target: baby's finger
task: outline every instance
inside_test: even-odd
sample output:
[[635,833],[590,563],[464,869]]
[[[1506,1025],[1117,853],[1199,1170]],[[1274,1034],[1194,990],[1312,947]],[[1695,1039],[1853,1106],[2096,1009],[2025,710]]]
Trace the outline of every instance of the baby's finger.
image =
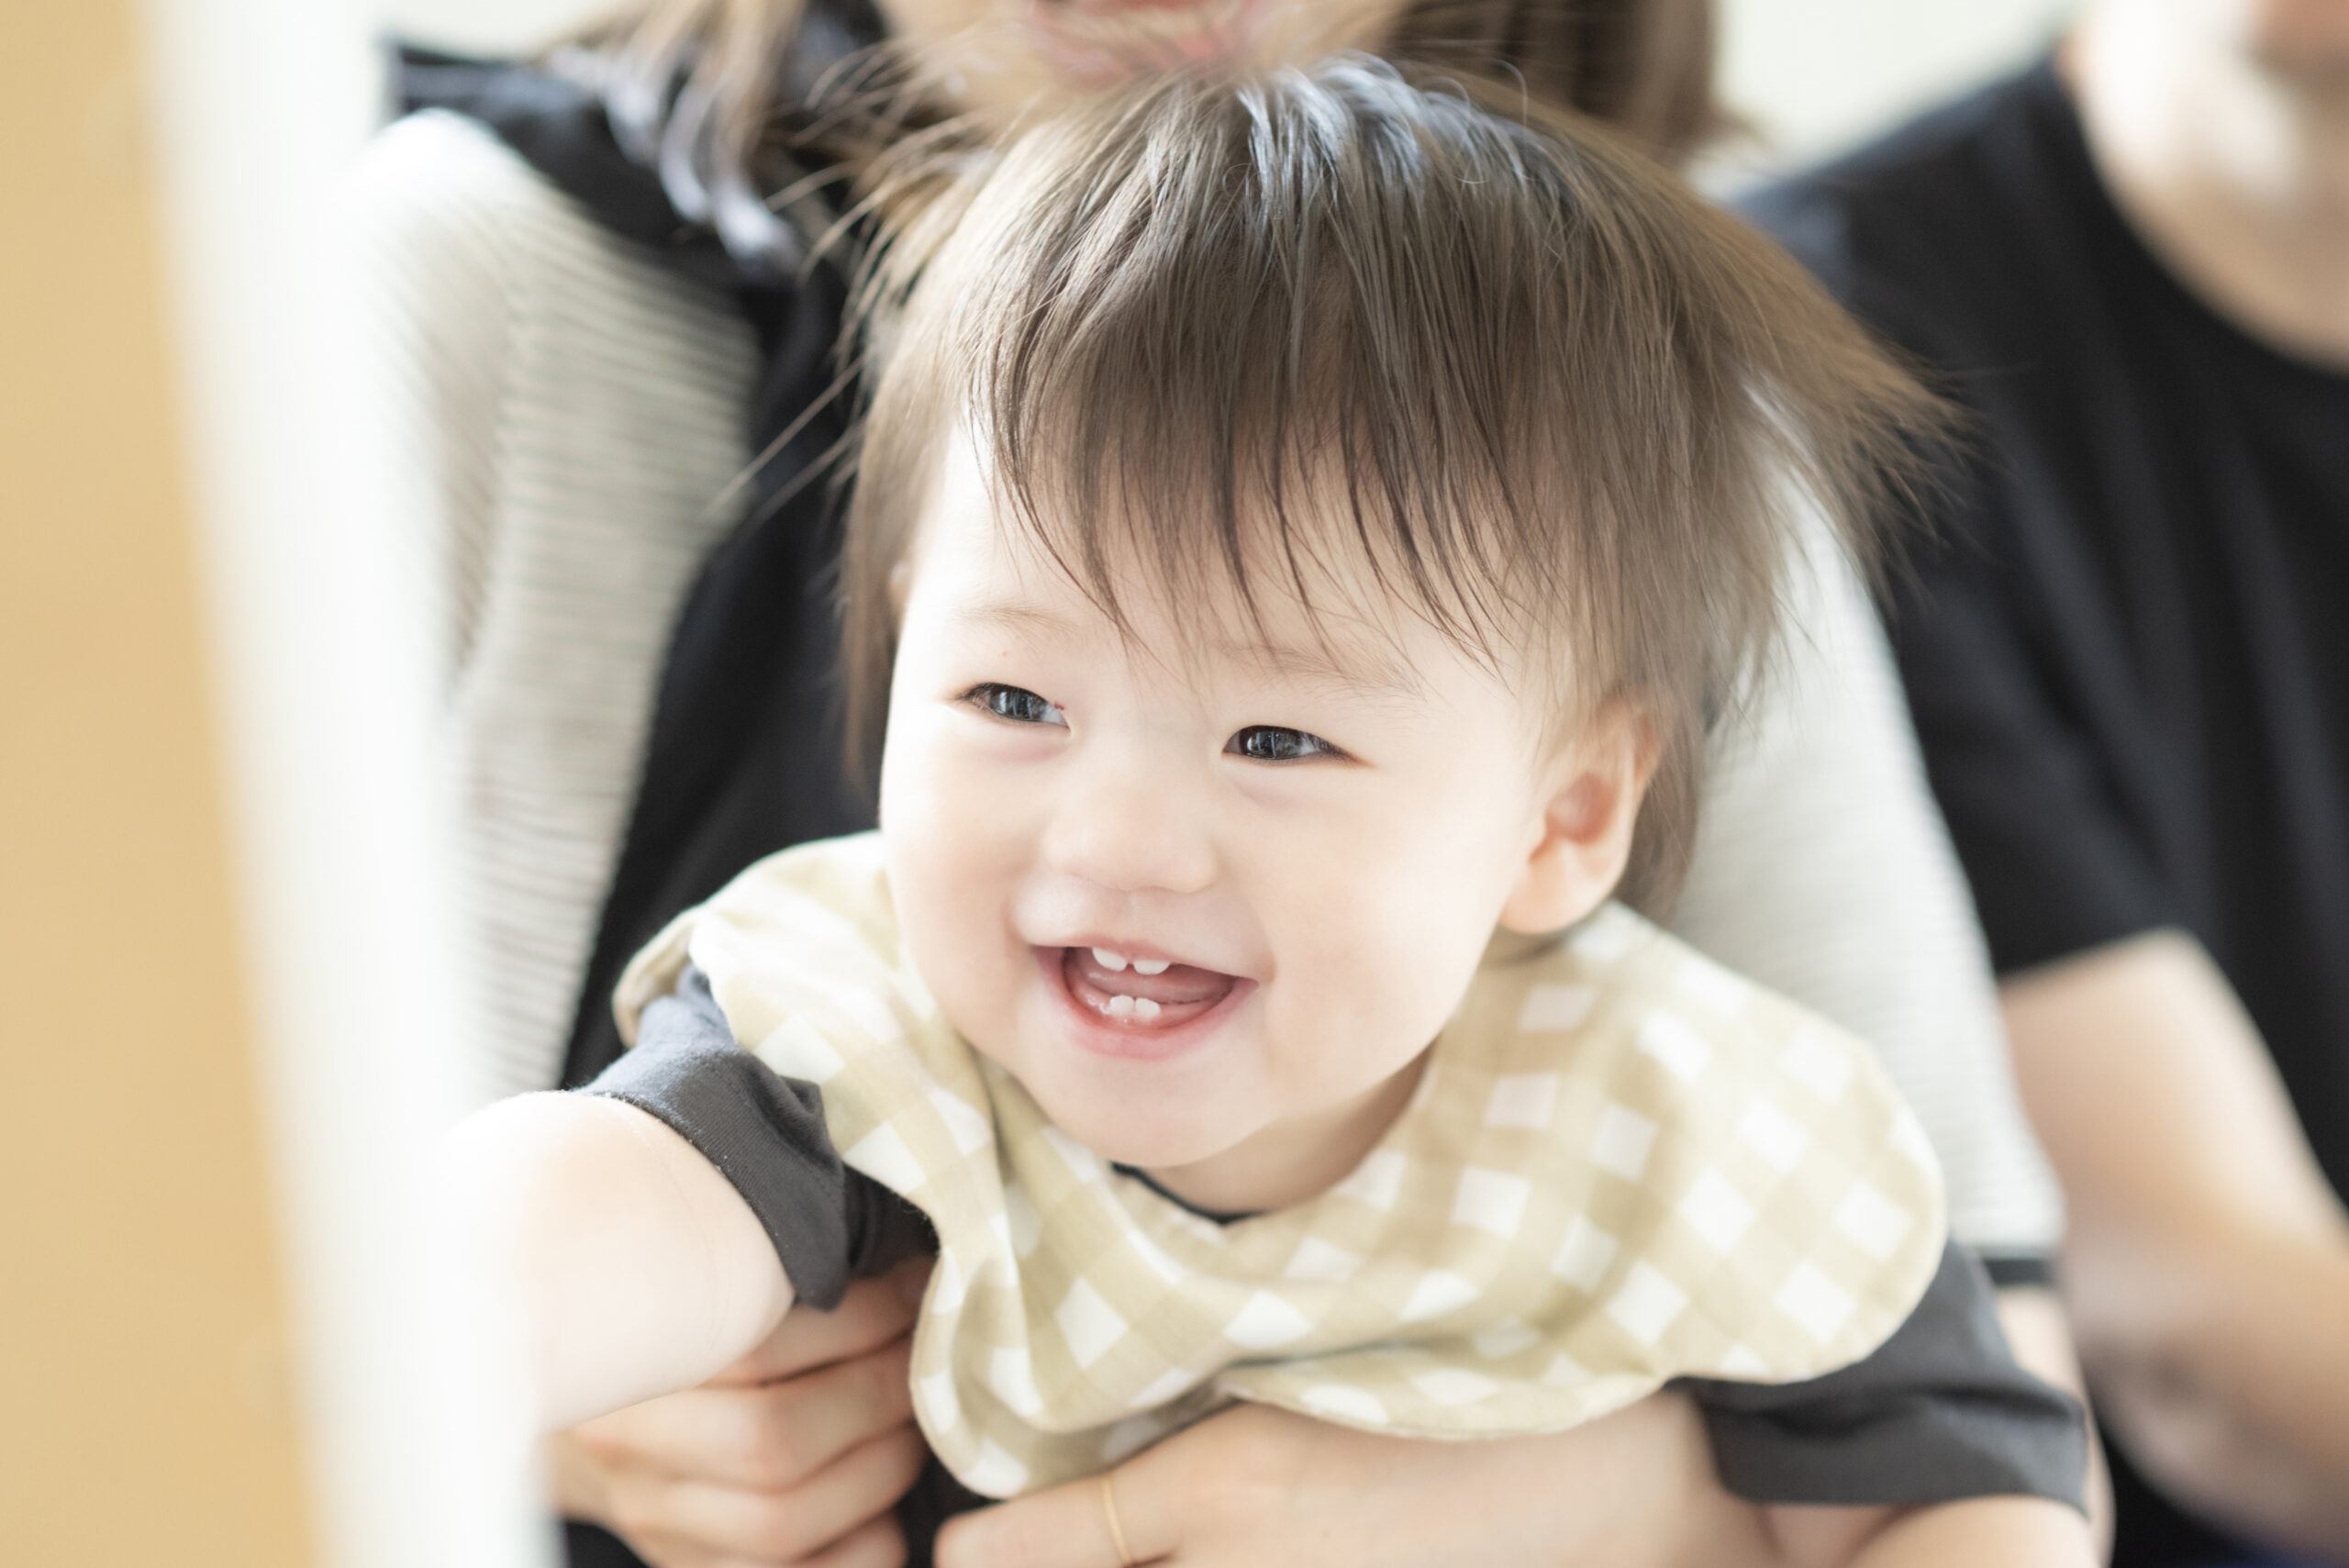
[[721,1385],[752,1384],[792,1376],[810,1369],[862,1355],[908,1332],[917,1315],[930,1267],[929,1259],[911,1261],[884,1277],[853,1283],[837,1307],[829,1311],[802,1307],[790,1310],[765,1340],[711,1381]]

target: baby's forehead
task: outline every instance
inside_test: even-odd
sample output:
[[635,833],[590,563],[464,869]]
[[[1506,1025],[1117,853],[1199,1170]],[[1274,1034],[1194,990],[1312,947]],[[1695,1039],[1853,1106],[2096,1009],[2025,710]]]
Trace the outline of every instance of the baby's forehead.
[[1241,538],[1236,552],[1219,548],[1219,539],[1167,540],[1167,520],[1116,528],[1025,510],[989,481],[966,441],[958,441],[915,534],[907,568],[914,584],[907,613],[940,617],[957,629],[1085,648],[1111,640],[1163,663],[1398,696],[1425,695],[1421,668],[1439,648],[1459,644],[1407,595],[1395,592],[1365,550],[1347,547],[1346,530],[1333,524],[1313,529],[1323,548],[1282,551],[1266,532]]

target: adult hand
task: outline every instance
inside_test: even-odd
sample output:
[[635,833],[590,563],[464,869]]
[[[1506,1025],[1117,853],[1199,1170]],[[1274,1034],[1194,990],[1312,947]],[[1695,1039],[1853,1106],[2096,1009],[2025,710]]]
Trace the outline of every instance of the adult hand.
[[853,1286],[834,1312],[796,1307],[761,1347],[704,1385],[640,1404],[573,1427],[552,1440],[552,1465],[558,1510],[612,1530],[654,1568],[896,1568],[905,1549],[890,1510],[919,1472],[927,1451],[911,1418],[907,1373],[908,1337],[929,1267],[925,1261]]
[[[1727,1496],[1715,1476],[1700,1418],[1686,1398],[1664,1393],[1573,1431],[1543,1437],[1449,1443],[1376,1437],[1262,1407],[1240,1406],[1171,1439],[1123,1464],[1108,1479],[1131,1563],[1175,1563],[1186,1568],[1293,1568],[1296,1563],[1346,1563],[1352,1568],[1537,1568],[1537,1564],[1644,1568],[1695,1562],[1725,1568],[1773,1559],[1759,1511]],[[938,1568],[1119,1568],[1121,1560],[1097,1477],[953,1519],[939,1539]]]

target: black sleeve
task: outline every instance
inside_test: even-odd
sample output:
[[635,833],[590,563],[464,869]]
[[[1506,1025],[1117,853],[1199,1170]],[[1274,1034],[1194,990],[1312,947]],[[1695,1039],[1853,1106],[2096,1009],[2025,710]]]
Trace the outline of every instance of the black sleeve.
[[796,1299],[828,1309],[837,1304],[851,1279],[880,1273],[908,1256],[935,1250],[931,1232],[919,1211],[869,1177],[843,1166],[829,1139],[818,1086],[781,1076],[737,1043],[702,972],[688,968],[673,995],[656,1000],[641,1014],[637,1044],[581,1091],[607,1095],[644,1110],[674,1129],[716,1166],[751,1207],[775,1249]]
[[2033,1496],[2083,1507],[2087,1451],[2085,1412],[2076,1399],[2025,1373],[2013,1360],[1998,1325],[1990,1282],[1972,1256],[1953,1241],[1921,1302],[1892,1337],[1863,1361],[1818,1379],[1776,1385],[1699,1380],[1680,1383],[1702,1412],[1720,1474],[1730,1492],[1752,1502],[1784,1505],[1915,1506],[1995,1496]]
[[1994,1289],[2002,1291],[2013,1288],[2054,1289],[2057,1285],[2053,1259],[2043,1253],[1986,1253],[1978,1255]]

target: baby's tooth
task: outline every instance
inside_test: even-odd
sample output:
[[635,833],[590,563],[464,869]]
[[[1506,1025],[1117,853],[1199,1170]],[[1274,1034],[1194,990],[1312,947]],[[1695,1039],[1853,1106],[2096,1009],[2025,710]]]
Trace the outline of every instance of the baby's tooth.
[[[1112,1016],[1122,1017],[1132,1015],[1136,1011],[1137,1004],[1135,997],[1124,995],[1116,995],[1108,998],[1106,1010]],[[1155,1011],[1155,1003],[1152,1008]]]
[[1160,1005],[1148,997],[1135,998],[1133,1008],[1134,1016],[1141,1019],[1151,1019],[1156,1018],[1161,1010]]
[[1163,973],[1170,966],[1171,961],[1134,959],[1130,962],[1135,973],[1140,975],[1151,976]]
[[1091,950],[1095,961],[1102,967],[1112,972],[1123,972],[1128,966],[1128,960],[1121,954],[1097,947]]

